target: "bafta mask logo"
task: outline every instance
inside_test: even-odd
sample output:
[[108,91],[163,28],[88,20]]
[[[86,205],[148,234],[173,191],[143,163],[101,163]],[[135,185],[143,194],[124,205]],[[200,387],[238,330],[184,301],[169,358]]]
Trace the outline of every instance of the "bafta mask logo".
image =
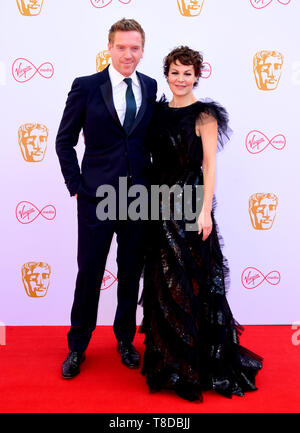
[[260,153],[266,149],[270,144],[273,148],[277,150],[281,150],[285,147],[286,143],[286,137],[282,134],[276,134],[273,138],[269,139],[263,132],[256,130],[252,130],[247,134],[246,139],[246,148],[250,154],[256,154]]
[[43,262],[28,262],[23,265],[21,270],[22,276],[22,280],[25,288],[26,294],[30,297],[36,298],[40,298],[46,296],[49,287],[50,281],[51,268],[47,263]]
[[204,2],[204,0],[177,0],[178,5],[180,13],[184,16],[187,17],[192,17],[199,16],[201,12]]
[[20,12],[23,16],[36,16],[40,14],[42,8],[43,2],[43,0],[16,0],[17,2],[18,8]]
[[22,83],[26,82],[30,80],[37,74],[46,79],[51,79],[54,74],[54,67],[51,62],[45,62],[38,67],[35,67],[33,63],[28,60],[24,58],[18,58],[13,62],[12,69],[12,73],[13,77],[17,82]]
[[26,162],[39,162],[43,160],[46,152],[48,135],[49,135],[48,129],[45,125],[38,123],[27,123],[20,126],[18,130],[18,141],[21,151],[23,157]]
[[44,218],[48,220],[53,220],[56,215],[56,208],[52,205],[46,205],[40,210],[33,204],[27,201],[19,202],[16,208],[16,217],[19,222],[23,224],[28,224],[33,222],[40,215]]
[[283,63],[283,56],[280,52],[274,51],[263,50],[255,54],[253,60],[253,66],[256,83],[259,89],[264,91],[273,90],[277,88],[281,75]]
[[278,199],[276,195],[272,193],[256,193],[251,195],[249,201],[249,213],[252,225],[254,229],[259,230],[268,230],[272,228],[276,214],[276,211],[278,203]]
[[103,71],[109,64],[111,58],[110,54],[108,50],[104,50],[100,52],[99,52],[96,57],[96,71],[99,72]]
[[279,272],[274,270],[274,271],[269,272],[268,274],[264,276],[262,272],[256,268],[254,267],[247,267],[243,272],[241,278],[242,283],[245,288],[248,289],[254,289],[260,285],[265,281],[271,285],[275,285],[279,284],[280,280],[280,274]]
[[105,269],[104,275],[102,280],[102,284],[100,290],[106,290],[112,286],[117,280],[116,276],[111,272],[109,270]]
[[[113,0],[90,0],[92,5],[96,8],[103,8],[109,5]],[[120,3],[124,4],[128,4],[132,1],[130,0],[119,0]]]
[[[262,9],[270,5],[273,1],[274,0],[250,0],[251,5],[256,9]],[[287,5],[292,1],[290,0],[277,0],[278,2],[279,3],[283,5]]]

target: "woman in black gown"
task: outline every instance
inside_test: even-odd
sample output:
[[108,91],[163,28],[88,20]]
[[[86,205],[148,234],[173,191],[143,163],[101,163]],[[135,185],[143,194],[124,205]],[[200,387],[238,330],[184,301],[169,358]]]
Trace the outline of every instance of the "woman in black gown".
[[214,217],[215,202],[214,193],[216,151],[221,149],[229,138],[228,116],[226,110],[215,102],[201,102],[194,97],[193,90],[200,76],[203,59],[200,53],[187,47],[175,48],[165,59],[164,72],[173,95],[169,103],[164,97],[156,106],[149,142],[153,161],[153,184],[172,186],[176,184],[182,187],[183,195],[185,185],[191,185],[192,195],[186,201],[194,211],[200,199],[196,193],[197,186],[203,185],[204,190],[203,207],[196,221],[196,230],[187,230],[187,217],[184,205],[182,220],[175,216],[173,207],[175,196],[170,195],[170,219],[162,216],[162,199],[160,203],[161,220],[149,222],[149,237],[144,274],[143,302],[144,314],[142,330],[145,334],[145,351],[142,372],[146,377],[150,390],[173,389],[180,396],[191,401],[202,400],[202,391],[212,389],[229,398],[234,394],[241,396],[247,391],[256,390],[255,375],[262,366],[262,358],[238,344],[242,328],[234,319],[226,298],[226,293],[229,280],[229,269],[220,247],[222,242]]

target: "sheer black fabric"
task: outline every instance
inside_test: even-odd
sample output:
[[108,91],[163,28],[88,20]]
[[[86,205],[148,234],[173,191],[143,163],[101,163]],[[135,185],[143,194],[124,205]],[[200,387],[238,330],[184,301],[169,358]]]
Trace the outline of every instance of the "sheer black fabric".
[[[239,345],[239,336],[244,329],[234,320],[226,298],[226,293],[229,283],[229,268],[221,249],[223,242],[218,230],[214,215],[216,202],[214,197],[212,213],[213,228],[209,237],[204,241],[197,231],[186,230],[187,214],[181,220],[175,219],[173,203],[176,196],[171,196],[170,219],[164,219],[161,212],[161,220],[149,222],[149,226],[142,301],[144,312],[142,330],[145,334],[145,352],[142,372],[146,377],[150,390],[173,389],[180,396],[191,401],[202,398],[202,391],[212,389],[225,396],[230,397],[234,394],[242,396],[245,391],[256,390],[255,377],[262,364],[262,358]],[[150,136],[149,144],[153,160],[153,170],[152,183],[162,185],[190,185],[193,191],[190,206],[194,208],[197,200],[196,191],[197,185],[203,185],[203,177],[201,167],[203,155],[201,138],[196,135],[195,128],[196,119],[204,113],[210,114],[218,121],[218,150],[222,149],[230,137],[231,131],[228,125],[228,116],[226,110],[216,102],[198,102],[183,108],[170,108],[164,98],[157,104]]]

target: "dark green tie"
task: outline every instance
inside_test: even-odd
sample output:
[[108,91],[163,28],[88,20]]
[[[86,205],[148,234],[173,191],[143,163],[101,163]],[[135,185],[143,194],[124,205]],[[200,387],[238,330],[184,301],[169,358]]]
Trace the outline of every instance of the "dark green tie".
[[136,107],[136,103],[132,88],[132,79],[130,78],[125,78],[124,81],[127,85],[128,86],[126,92],[126,111],[123,126],[128,135],[130,131],[135,119],[137,106]]

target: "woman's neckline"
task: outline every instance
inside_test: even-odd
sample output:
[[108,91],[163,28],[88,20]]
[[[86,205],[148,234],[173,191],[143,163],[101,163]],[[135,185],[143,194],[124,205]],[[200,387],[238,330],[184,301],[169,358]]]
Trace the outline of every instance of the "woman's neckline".
[[168,109],[169,108],[173,110],[177,110],[187,108],[193,106],[198,103],[200,102],[198,100],[188,105],[180,107],[171,107],[169,104],[169,102],[167,102]]

